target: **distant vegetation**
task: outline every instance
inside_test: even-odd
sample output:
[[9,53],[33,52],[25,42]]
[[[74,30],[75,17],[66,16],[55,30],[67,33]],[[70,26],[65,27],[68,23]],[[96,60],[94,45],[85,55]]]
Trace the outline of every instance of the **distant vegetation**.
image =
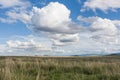
[[104,57],[0,57],[0,80],[120,80],[120,57],[118,56],[108,56]]

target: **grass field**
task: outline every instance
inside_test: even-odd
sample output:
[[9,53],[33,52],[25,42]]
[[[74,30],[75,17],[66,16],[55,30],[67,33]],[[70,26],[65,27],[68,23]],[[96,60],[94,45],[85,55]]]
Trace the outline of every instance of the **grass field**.
[[120,80],[120,56],[107,56],[105,57],[0,57],[0,80]]

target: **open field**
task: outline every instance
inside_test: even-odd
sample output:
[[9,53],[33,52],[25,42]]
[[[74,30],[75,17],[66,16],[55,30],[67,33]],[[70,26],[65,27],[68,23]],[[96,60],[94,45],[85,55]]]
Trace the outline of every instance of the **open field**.
[[120,80],[120,56],[107,56],[105,57],[0,57],[0,80]]

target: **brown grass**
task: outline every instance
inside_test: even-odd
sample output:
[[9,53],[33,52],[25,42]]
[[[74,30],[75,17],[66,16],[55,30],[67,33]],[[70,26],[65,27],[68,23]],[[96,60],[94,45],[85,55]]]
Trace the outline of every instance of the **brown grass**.
[[109,56],[105,57],[0,57],[0,80],[120,80],[120,57],[118,56]]

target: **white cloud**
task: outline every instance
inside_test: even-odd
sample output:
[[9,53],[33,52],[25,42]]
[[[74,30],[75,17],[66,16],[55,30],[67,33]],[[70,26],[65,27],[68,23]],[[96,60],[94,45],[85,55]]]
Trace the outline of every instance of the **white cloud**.
[[[91,24],[91,29],[93,32],[96,31],[94,32],[99,31],[103,31],[107,34],[112,34],[110,35],[115,34],[116,34],[117,30],[116,26],[113,24],[111,20],[107,19],[98,18],[98,19]],[[105,33],[100,33],[103,34]]]
[[[88,53],[91,52],[95,53],[93,52],[97,51],[96,52],[95,54],[99,53],[101,54],[112,53],[116,53],[120,51],[120,26],[119,24],[120,20],[112,20],[104,18],[96,17],[98,16],[88,17],[87,18],[85,17],[79,16],[78,19],[80,22],[84,22],[84,24],[88,24],[89,22],[89,25],[87,25],[88,29],[88,31],[91,31],[87,33],[89,34],[86,33],[87,36],[84,37],[86,37],[85,40],[82,36],[82,39],[80,36],[80,39],[81,47],[78,47],[78,49],[83,49],[81,50],[87,51],[88,49]],[[89,51],[90,50],[92,51]]]
[[78,20],[82,21],[86,23],[90,23],[89,27],[88,28],[90,32],[91,30],[91,33],[90,37],[97,42],[100,42],[104,44],[118,44],[119,42],[119,38],[118,38],[120,33],[119,29],[117,25],[119,22],[119,20],[114,20],[106,19],[105,17],[105,19],[98,17],[93,17],[95,16],[91,17],[85,18],[81,16],[80,17],[79,15]]
[[6,18],[0,18],[0,22],[5,23],[13,23],[17,21],[9,18],[4,19]]
[[39,50],[40,51],[45,50],[43,51],[50,50],[52,49],[48,48],[47,49],[47,45],[40,43],[33,41],[35,40],[25,41],[18,41],[20,40],[15,41],[9,40],[8,42],[7,40],[7,45],[9,48],[18,49],[31,50],[32,49],[33,51],[33,49],[37,51]]
[[[88,23],[90,24],[96,21],[101,20],[102,22],[102,18],[98,17],[99,16],[94,16],[88,17],[78,16],[77,19],[78,20],[81,22]],[[111,23],[113,23],[111,24],[117,26],[115,27],[120,27],[120,20],[116,20],[104,19],[107,20]]]
[[118,34],[118,30],[116,26],[115,27],[115,23],[114,25],[111,20],[107,19],[103,19],[99,18],[98,20],[92,23],[90,27],[92,32],[93,32],[93,34],[92,38],[96,40],[96,41],[99,40],[101,42],[111,44],[117,44],[118,43],[117,40],[118,42],[117,38]]
[[120,29],[120,20],[113,20],[112,22]]
[[89,17],[78,16],[77,19],[78,20],[81,22],[92,23],[98,19],[100,17],[95,16]]
[[[70,42],[70,39],[67,40],[63,42],[64,41],[59,41],[63,38],[68,37],[74,38],[75,36],[77,37],[77,35],[75,35],[81,31],[79,30],[85,30],[82,27],[73,22],[72,21],[70,17],[70,10],[66,8],[67,7],[62,4],[57,2],[52,2],[50,3],[46,6],[42,8],[33,7],[33,13],[31,19],[31,23],[30,21],[29,27],[32,31],[37,32],[39,34],[43,33],[48,35],[49,36],[53,36],[57,38],[50,37],[48,38],[53,39],[51,40],[55,43],[54,44],[56,43],[56,45],[60,44],[62,45],[66,43],[68,44]],[[74,42],[78,40],[78,38],[77,40],[73,40],[71,38],[71,44],[72,42],[73,41]],[[59,38],[58,40],[58,36],[59,34]],[[67,42],[68,40],[68,43]]]
[[54,45],[61,46],[70,44],[74,44],[79,42],[79,35],[77,34],[56,34],[49,37],[53,38],[50,40],[52,40]]
[[[52,54],[53,50],[52,52],[51,44],[50,44],[47,42],[46,44],[45,39],[40,38],[36,37],[35,37],[32,35],[28,36],[23,36],[19,37],[18,35],[18,37],[14,37],[13,39],[6,41],[6,44],[0,45],[0,55],[34,55],[32,56],[37,55]],[[43,40],[45,41],[39,41],[40,40],[38,39]]]
[[0,0],[0,8],[4,8],[17,7],[25,7],[30,6],[30,3],[28,1],[20,0]]
[[5,50],[5,45],[2,45],[1,43],[0,48],[0,53],[4,52],[6,49]]
[[24,22],[22,23],[27,24],[29,22],[30,22],[31,15],[30,17],[31,13],[29,12],[30,11],[26,12],[23,10],[22,10],[18,12],[14,11],[16,10],[10,10],[12,11],[7,11],[6,14],[7,18],[4,18],[0,17],[0,22],[5,23],[15,23],[19,21]]
[[31,19],[31,26],[34,27],[32,28],[37,30],[40,31],[40,30],[46,32],[61,33],[75,33],[77,32],[79,27],[77,27],[77,25],[73,22],[71,21],[70,14],[70,10],[67,9],[65,5],[64,7],[64,5],[57,2],[52,2],[50,3],[46,6],[40,9],[41,8],[33,7],[33,15]]
[[87,9],[92,9],[94,11],[97,9],[99,9],[105,12],[109,10],[115,11],[120,8],[120,0],[87,0],[84,4],[83,9],[80,11],[83,11]]
[[32,13],[26,12],[23,10],[19,12],[14,11],[16,10],[13,10],[6,12],[6,15],[10,18],[6,19],[6,21],[11,22],[11,21],[14,22],[12,21],[17,22],[17,20],[21,21],[22,22],[28,24],[26,23],[30,22],[31,15],[30,17],[30,14]]
[[30,2],[26,0],[27,1],[21,0],[10,0],[12,1],[8,0],[0,0],[0,8],[4,8],[2,9],[7,8],[9,8],[4,10],[4,15],[7,17],[0,17],[0,22],[7,23],[14,23],[18,21],[18,20],[24,22],[22,23],[27,23],[28,21],[29,20],[30,20],[29,16],[30,18],[29,14],[30,15],[28,8],[32,7],[31,6],[31,3]]
[[[15,36],[6,42],[7,47],[17,49],[26,49],[24,50],[28,49],[32,50],[30,49],[37,50],[51,50],[51,44],[44,42],[47,41],[43,38],[39,38],[39,37],[32,35],[28,35],[30,36]],[[41,41],[38,40],[40,39]]]

